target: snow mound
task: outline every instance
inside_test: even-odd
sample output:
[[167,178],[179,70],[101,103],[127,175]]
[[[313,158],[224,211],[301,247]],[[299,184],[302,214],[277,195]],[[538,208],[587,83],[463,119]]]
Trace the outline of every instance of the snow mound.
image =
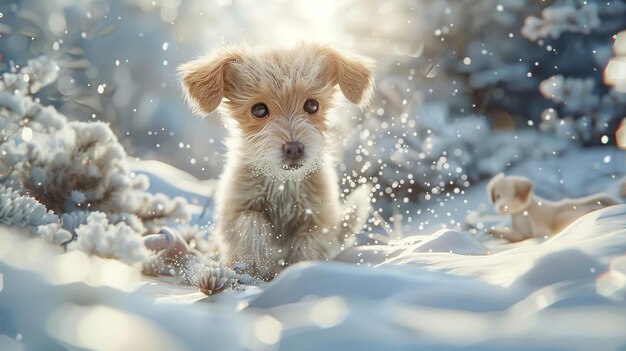
[[[626,205],[619,205],[590,213],[573,223],[559,234],[544,242],[536,245],[523,245],[513,246],[509,249],[489,255],[477,256],[468,256],[440,253],[425,253],[412,251],[390,254],[388,259],[380,265],[409,265],[461,275],[477,277],[491,283],[507,285],[533,267],[545,265],[542,260],[550,262],[560,262],[556,271],[555,265],[551,264],[544,268],[554,279],[564,279],[572,270],[593,271],[600,272],[603,266],[620,254],[626,254]],[[594,259],[597,263],[591,264]]]
[[[386,245],[365,246],[346,249],[335,261],[302,263],[289,267],[270,283],[241,290],[227,290],[214,296],[205,297],[194,288],[169,284],[162,280],[146,280],[136,269],[118,262],[87,255],[81,251],[64,252],[59,248],[23,236],[0,233],[0,271],[5,275],[0,310],[10,311],[0,329],[8,338],[0,340],[5,345],[37,349],[54,342],[79,348],[108,347],[128,348],[142,340],[158,340],[152,349],[195,349],[199,348],[264,350],[268,349],[331,350],[360,349],[376,350],[430,348],[509,349],[593,349],[600,345],[608,350],[626,347],[626,225],[626,205],[618,205],[591,213],[581,218],[557,235],[542,242],[530,241],[491,252],[474,235],[454,230],[441,230],[429,235],[419,235],[391,241]],[[73,332],[85,320],[112,324],[111,328],[89,328],[90,339]],[[117,325],[135,325],[130,334]],[[14,335],[26,333],[19,343]],[[102,340],[100,345],[93,344],[93,340]],[[28,293],[33,299],[23,299]]]
[[479,242],[469,234],[454,230],[442,229],[429,236],[413,236],[400,240],[392,241],[387,245],[356,246],[347,249],[338,255],[335,259],[336,261],[349,262],[361,264],[379,264],[390,259],[413,253],[425,252],[429,253],[438,252],[444,252],[465,255],[484,255],[490,252]]

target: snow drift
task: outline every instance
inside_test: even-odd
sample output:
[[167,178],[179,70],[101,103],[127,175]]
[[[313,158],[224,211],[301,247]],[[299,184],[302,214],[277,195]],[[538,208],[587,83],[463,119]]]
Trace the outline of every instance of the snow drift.
[[[626,346],[626,304],[626,204],[590,213],[578,220],[560,234],[542,243],[530,242],[492,254],[469,234],[450,230],[408,238],[390,245],[351,248],[339,256],[343,262],[320,262],[302,263],[287,269],[266,286],[226,292],[209,299],[192,289],[161,282],[145,281],[136,270],[117,262],[86,256],[80,251],[64,254],[50,246],[12,234],[1,234],[0,266],[4,276],[4,289],[0,305],[3,315],[2,333],[11,336],[20,335],[20,343],[5,337],[1,342],[8,347],[22,344],[34,349],[52,342],[66,346],[91,347],[93,340],[101,340],[99,346],[129,347],[140,338],[148,341],[152,349],[166,349],[174,345],[179,349],[207,348],[224,349],[317,349],[340,350],[348,348],[376,349],[425,347],[491,349],[513,348],[526,349],[566,348],[589,349],[598,346],[611,350]],[[81,323],[108,323],[106,316],[123,323],[134,323],[133,333]],[[122,334],[123,338],[113,340],[103,335]],[[90,339],[78,332],[88,328]],[[83,267],[77,272],[66,267]]]

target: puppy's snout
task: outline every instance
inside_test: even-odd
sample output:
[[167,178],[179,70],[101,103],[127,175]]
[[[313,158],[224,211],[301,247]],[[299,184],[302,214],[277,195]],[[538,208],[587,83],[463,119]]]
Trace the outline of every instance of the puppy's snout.
[[283,145],[283,156],[288,160],[295,161],[299,159],[303,155],[304,151],[304,146],[301,142],[295,141],[291,141]]

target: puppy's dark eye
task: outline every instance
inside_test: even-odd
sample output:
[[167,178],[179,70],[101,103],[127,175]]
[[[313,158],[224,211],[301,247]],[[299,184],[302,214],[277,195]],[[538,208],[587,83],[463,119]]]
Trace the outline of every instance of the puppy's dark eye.
[[318,110],[319,106],[318,101],[317,101],[314,99],[309,99],[305,101],[303,108],[306,113],[311,114],[315,114]]
[[251,110],[251,111],[254,117],[259,118],[264,118],[268,116],[269,114],[269,110],[266,104],[262,103],[258,103],[254,105],[253,106]]

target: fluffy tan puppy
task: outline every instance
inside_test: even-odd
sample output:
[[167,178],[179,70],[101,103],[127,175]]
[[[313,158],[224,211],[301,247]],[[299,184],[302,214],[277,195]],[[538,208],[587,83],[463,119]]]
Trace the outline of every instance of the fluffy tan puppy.
[[533,184],[528,178],[517,176],[506,176],[502,172],[493,177],[487,185],[487,190],[489,198],[498,213],[512,215],[511,228],[494,228],[490,232],[493,236],[506,239],[510,241],[518,241],[535,237],[547,237],[558,233],[574,221],[587,213],[613,205],[620,204],[619,200],[605,194],[597,194],[575,199],[565,199],[555,202],[543,199],[533,194]]
[[[372,61],[364,57],[345,53],[326,45],[301,43],[292,47],[268,50],[237,46],[223,48],[209,55],[182,65],[179,69],[187,99],[198,114],[205,115],[213,111],[224,101],[221,111],[230,133],[227,143],[226,163],[215,194],[216,207],[215,219],[217,234],[221,240],[221,254],[226,264],[243,263],[250,274],[270,280],[286,265],[305,260],[320,260],[332,258],[339,248],[345,232],[341,222],[342,216],[337,175],[330,155],[338,146],[329,142],[328,112],[333,108],[338,90],[353,104],[363,106],[369,102],[373,88]],[[364,222],[362,209],[368,205],[361,201],[357,218],[362,228]],[[368,202],[369,190],[361,189],[356,196]]]

